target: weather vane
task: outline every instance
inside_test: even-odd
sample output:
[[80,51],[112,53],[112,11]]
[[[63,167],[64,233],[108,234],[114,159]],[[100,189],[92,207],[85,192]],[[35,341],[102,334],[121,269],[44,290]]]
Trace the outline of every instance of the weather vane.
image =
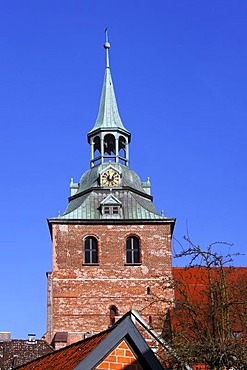
[[108,27],[106,27],[105,32],[105,40],[104,47],[106,50],[106,67],[109,68],[109,53],[108,51],[110,47],[110,44],[108,40]]
[[108,42],[108,27],[106,27],[105,30],[105,40],[107,44]]

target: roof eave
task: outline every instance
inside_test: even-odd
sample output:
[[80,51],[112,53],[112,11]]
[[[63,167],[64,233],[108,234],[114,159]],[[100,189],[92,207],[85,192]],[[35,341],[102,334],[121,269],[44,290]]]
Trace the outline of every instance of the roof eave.
[[52,225],[55,224],[80,224],[85,225],[83,224],[94,225],[105,224],[112,225],[119,224],[123,225],[130,224],[136,225],[137,224],[143,225],[144,224],[170,224],[172,227],[172,231],[173,231],[175,224],[176,220],[175,218],[171,218],[149,219],[67,219],[63,218],[59,217],[61,218],[53,218],[47,219],[48,224],[50,229],[51,229]]
[[113,127],[107,127],[101,126],[103,127],[94,127],[92,130],[88,132],[87,136],[88,140],[88,143],[90,143],[90,138],[92,135],[96,135],[101,132],[110,132],[108,131],[115,132],[119,132],[127,136],[128,138],[128,142],[132,141],[131,140],[131,134],[127,129],[115,126]]

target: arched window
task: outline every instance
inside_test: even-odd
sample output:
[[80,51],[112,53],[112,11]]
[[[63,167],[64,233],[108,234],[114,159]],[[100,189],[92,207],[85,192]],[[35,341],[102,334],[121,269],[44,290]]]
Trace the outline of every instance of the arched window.
[[98,263],[98,246],[97,239],[94,237],[88,236],[90,237],[86,237],[84,245],[84,262],[87,264],[93,264]]
[[106,134],[104,138],[104,154],[106,154],[110,156],[112,156],[116,154],[115,139],[114,135],[110,134]]
[[130,264],[140,263],[140,254],[139,239],[133,235],[126,240],[126,261],[129,265]]
[[94,154],[94,158],[93,160],[95,165],[100,163],[101,156],[100,145],[100,137],[98,136],[97,135],[94,139],[94,148],[93,146]]
[[126,143],[126,139],[122,136],[120,136],[119,139],[119,151],[118,156],[119,154],[119,159],[120,163],[125,164],[126,164],[127,161],[126,156],[126,148],[127,144]]
[[117,307],[115,306],[111,306],[110,309],[110,326],[114,325],[115,323],[115,317],[119,315],[118,314]]

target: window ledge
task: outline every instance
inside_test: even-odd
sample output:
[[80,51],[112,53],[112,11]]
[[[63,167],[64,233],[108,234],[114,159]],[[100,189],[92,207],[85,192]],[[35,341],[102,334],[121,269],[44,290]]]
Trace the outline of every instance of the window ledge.
[[99,263],[84,263],[81,265],[86,266],[99,266]]
[[128,266],[140,266],[143,264],[141,263],[126,263],[123,265]]

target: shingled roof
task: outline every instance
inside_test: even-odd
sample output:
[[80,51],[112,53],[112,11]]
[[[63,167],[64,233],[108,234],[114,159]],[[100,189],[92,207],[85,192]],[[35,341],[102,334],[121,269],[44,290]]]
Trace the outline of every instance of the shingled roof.
[[85,359],[88,355],[108,334],[107,330],[106,332],[98,334],[91,338],[78,342],[66,347],[56,351],[52,355],[50,354],[42,357],[23,366],[16,367],[15,369],[22,369],[29,370],[33,369],[40,370],[61,370],[59,369],[67,370],[71,370],[75,368],[81,361]]
[[[87,369],[87,370],[99,368],[103,369],[105,367],[99,367],[112,353],[117,347],[124,344],[128,351],[128,353],[131,353],[136,367],[135,368],[139,370],[143,369],[148,370],[162,370],[163,368],[151,349],[149,347],[131,319],[131,312],[128,312],[113,326],[107,330],[86,339],[73,344],[42,357],[23,366],[16,367],[15,370],[62,370],[78,370]],[[119,361],[122,361],[123,356],[119,357]],[[115,356],[115,361],[117,361],[117,356]],[[126,362],[123,368],[126,368]]]
[[14,339],[12,340],[4,341],[0,341],[0,352],[2,356],[0,358],[0,369],[4,370],[11,369],[15,367],[26,363],[30,361],[38,358],[46,354],[54,352],[54,350],[47,342],[43,340],[37,340],[33,341]]

